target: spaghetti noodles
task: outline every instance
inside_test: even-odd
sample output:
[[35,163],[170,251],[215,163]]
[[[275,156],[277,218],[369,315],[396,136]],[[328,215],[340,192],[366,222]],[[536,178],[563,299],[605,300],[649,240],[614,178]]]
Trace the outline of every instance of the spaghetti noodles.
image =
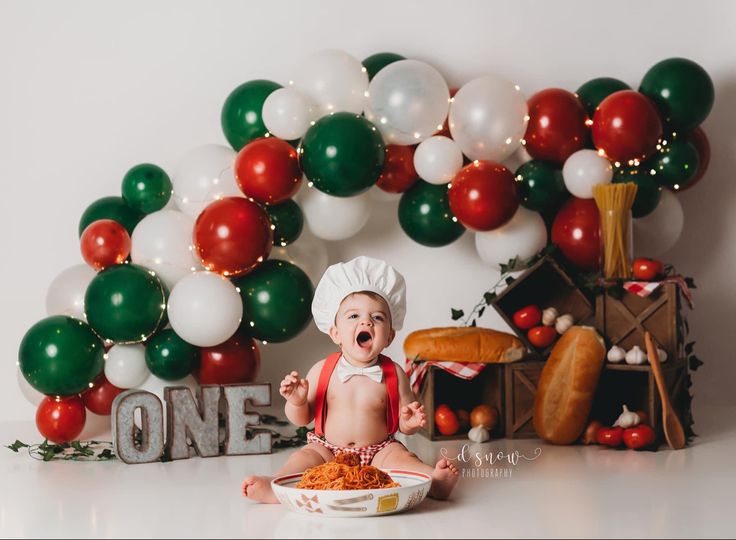
[[603,262],[601,270],[605,278],[628,278],[630,274],[629,252],[631,247],[630,213],[637,193],[637,185],[633,183],[614,184],[596,185],[593,189],[594,198],[600,214],[601,232],[603,244]]
[[336,456],[335,460],[307,469],[299,482],[295,487],[302,489],[327,490],[345,490],[374,489],[400,487],[398,483],[393,481],[389,475],[375,467],[369,465],[361,466],[359,455],[345,452]]

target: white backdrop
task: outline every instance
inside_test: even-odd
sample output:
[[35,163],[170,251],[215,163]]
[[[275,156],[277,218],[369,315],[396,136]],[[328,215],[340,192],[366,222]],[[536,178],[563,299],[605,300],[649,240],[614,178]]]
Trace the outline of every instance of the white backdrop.
[[[716,84],[716,104],[704,127],[711,140],[713,156],[709,172],[700,185],[680,196],[685,212],[685,230],[679,244],[663,258],[697,280],[696,309],[689,317],[698,352],[707,363],[695,376],[696,402],[723,403],[735,401],[730,382],[736,371],[731,349],[736,296],[731,267],[736,261],[736,187],[733,176],[736,152],[736,73],[734,66],[736,4],[729,2],[642,2],[418,1],[372,0],[366,3],[341,1],[199,2],[5,2],[0,3],[0,227],[2,246],[0,325],[0,420],[32,420],[34,411],[17,389],[15,370],[18,346],[25,331],[45,315],[44,300],[48,284],[63,269],[80,261],[77,232],[78,218],[89,203],[105,195],[119,195],[121,178],[133,164],[153,161],[170,171],[182,153],[202,143],[226,143],[218,123],[221,107],[230,90],[249,79],[266,78],[285,84],[301,55],[325,48],[341,48],[360,59],[379,51],[390,51],[432,63],[453,87],[486,73],[497,73],[518,83],[527,96],[546,87],[572,89],[597,76],[618,77],[636,88],[643,74],[654,63],[670,56],[685,56],[702,64]],[[330,263],[362,254],[384,257],[406,275],[408,286],[408,314],[405,327],[387,353],[401,360],[401,342],[410,331],[435,325],[451,325],[450,307],[470,309],[498,275],[479,262],[469,233],[448,248],[432,249],[417,245],[402,233],[396,217],[396,203],[376,203],[367,228],[351,241],[329,244]],[[330,341],[312,326],[289,343],[262,347],[263,367],[260,380],[277,383],[288,369],[305,370],[332,349]],[[488,310],[481,324],[503,328],[501,320]]]

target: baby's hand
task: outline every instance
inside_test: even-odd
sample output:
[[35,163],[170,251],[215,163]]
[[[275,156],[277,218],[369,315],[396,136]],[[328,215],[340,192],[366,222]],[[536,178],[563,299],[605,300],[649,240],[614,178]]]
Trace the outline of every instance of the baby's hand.
[[298,372],[293,371],[281,381],[279,392],[288,402],[295,406],[301,406],[307,403],[309,384],[306,379],[300,379]]
[[413,430],[421,428],[426,425],[426,414],[423,405],[416,401],[404,406],[401,410],[401,415],[402,431],[407,430]]

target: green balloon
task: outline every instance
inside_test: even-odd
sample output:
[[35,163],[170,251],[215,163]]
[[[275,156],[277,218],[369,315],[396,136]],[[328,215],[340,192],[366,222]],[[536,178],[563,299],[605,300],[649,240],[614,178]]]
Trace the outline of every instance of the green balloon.
[[399,223],[406,234],[416,242],[429,247],[438,247],[450,244],[459,238],[465,232],[465,228],[455,217],[450,209],[447,185],[436,185],[428,183],[420,179],[402,195],[399,205]]
[[85,312],[90,325],[101,338],[118,343],[135,343],[145,341],[160,328],[166,314],[167,292],[165,287],[154,273],[143,267],[131,264],[122,264],[106,268],[95,276],[88,287],[85,296]]
[[265,261],[249,274],[233,279],[234,284],[239,288],[244,306],[243,318],[245,327],[250,326],[250,331],[255,338],[269,342],[284,342],[294,337],[307,327],[311,319],[311,304],[313,296],[313,286],[305,272],[295,265],[286,261],[271,259]]
[[80,237],[88,225],[95,221],[102,219],[110,219],[115,221],[122,225],[131,236],[135,227],[145,215],[131,206],[121,197],[110,196],[99,199],[89,205],[80,218],[78,233]]
[[613,179],[613,183],[625,183],[629,182],[637,184],[637,192],[632,209],[632,218],[640,218],[646,216],[654,210],[660,202],[662,189],[655,178],[643,167],[622,167],[617,169]]
[[53,316],[41,320],[28,330],[21,342],[19,350],[19,361],[21,372],[32,387],[44,394],[51,395],[66,396],[83,392],[104,368],[104,346],[87,323],[67,316]]
[[407,59],[405,57],[391,52],[384,52],[371,55],[362,61],[362,65],[366,68],[368,74],[369,80],[372,80],[375,75],[382,69],[388,65],[394,62]]
[[190,374],[199,364],[199,349],[185,341],[171,329],[166,329],[156,334],[147,342],[145,356],[147,365],[152,374],[162,379],[172,381],[180,379]]
[[643,169],[653,174],[658,183],[662,186],[678,189],[685,187],[695,177],[699,164],[699,155],[694,145],[684,140],[677,140],[673,139],[662,145],[659,151],[642,165]]
[[627,90],[631,87],[624,82],[618,79],[607,77],[602,77],[593,79],[583,84],[576,92],[577,96],[583,104],[587,113],[591,118],[599,104],[612,93],[622,90]]
[[273,245],[278,246],[285,246],[295,241],[300,235],[303,229],[304,221],[304,215],[299,205],[293,199],[289,199],[279,204],[266,206],[266,210],[268,214],[270,222],[275,228],[273,232]]
[[522,200],[521,204],[528,209],[538,212],[545,212],[549,210],[557,209],[562,205],[568,194],[564,182],[561,169],[558,165],[540,160],[532,160],[517,168],[515,176]]
[[172,194],[172,183],[166,172],[155,164],[144,163],[135,166],[128,171],[122,180],[122,197],[132,207],[142,213],[147,214],[160,210],[166,206]]
[[714,85],[708,73],[698,64],[686,58],[671,58],[659,62],[647,71],[640,86],[639,91],[654,101],[668,124],[674,129],[688,131],[700,125],[708,115],[714,102]]
[[359,115],[347,112],[340,112],[322,118],[309,128],[302,140],[300,161],[304,174],[314,183],[314,187],[327,194],[342,197],[349,197],[366,191],[376,182],[382,171],[385,158],[385,145],[378,129],[369,121]]
[[262,118],[262,111],[263,105],[269,94],[283,86],[272,81],[259,79],[244,83],[231,92],[224,103],[221,113],[221,125],[225,136],[231,146],[238,151],[250,141],[265,136],[268,132]]

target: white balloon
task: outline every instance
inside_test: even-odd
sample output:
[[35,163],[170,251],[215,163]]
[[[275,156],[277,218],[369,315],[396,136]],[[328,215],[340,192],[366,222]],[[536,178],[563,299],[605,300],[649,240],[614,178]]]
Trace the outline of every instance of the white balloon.
[[368,191],[369,194],[372,200],[379,203],[399,202],[403,193],[392,193],[385,191],[378,187],[379,186],[373,185]]
[[179,281],[171,291],[168,304],[168,314],[171,327],[182,339],[195,346],[206,347],[217,345],[229,339],[236,331],[240,325],[243,313],[243,304],[237,289],[232,282],[218,274],[203,271],[192,273]]
[[525,261],[544,248],[547,242],[547,230],[544,222],[540,214],[520,206],[510,221],[501,227],[490,231],[475,233],[475,240],[476,248],[481,259],[496,268],[500,268],[500,264],[505,264],[510,260],[518,257],[520,261]]
[[51,282],[46,295],[46,311],[49,316],[58,315],[65,315],[86,321],[84,309],[84,299],[87,287],[97,273],[92,268],[82,263],[68,268],[63,271]]
[[37,407],[43,399],[46,396],[31,386],[22,373],[19,366],[18,366],[16,370],[17,381],[21,392],[28,402],[34,406]]
[[178,281],[193,271],[201,269],[201,264],[192,246],[192,235],[195,222],[193,218],[181,212],[174,210],[160,210],[144,217],[133,230],[131,256],[133,262],[153,270],[162,280],[170,290]]
[[[164,389],[168,387],[183,386],[189,388],[195,398],[199,387],[194,377],[190,375],[178,380],[172,381],[168,381],[157,377],[151,374],[137,389],[150,392],[155,395],[161,400],[163,407],[163,412],[164,430],[165,432],[167,419],[166,408],[164,397]],[[134,413],[135,423],[139,428],[141,425],[140,411],[138,408]]]
[[634,251],[637,256],[648,257],[657,257],[669,251],[678,241],[682,232],[684,224],[684,213],[680,202],[676,195],[667,189],[663,189],[659,204],[651,213],[641,218],[633,219],[634,237]]
[[301,92],[293,87],[284,87],[276,90],[267,96],[263,106],[262,115],[265,126],[274,136],[286,140],[293,140],[301,138],[316,118],[316,114],[312,102]]
[[593,198],[593,186],[601,184],[609,184],[613,177],[613,168],[611,162],[594,150],[588,149],[582,149],[571,154],[564,163],[562,173],[565,185],[568,191],[576,197],[583,199]]
[[288,261],[302,269],[309,277],[315,287],[319,281],[327,268],[329,262],[327,249],[325,243],[306,228],[305,228],[297,240],[293,243],[285,247],[274,247],[269,256],[270,259],[276,259]]
[[442,136],[432,136],[419,144],[415,151],[414,158],[414,166],[419,177],[430,183],[439,185],[449,183],[463,166],[463,156],[459,146],[452,139]]
[[98,415],[87,409],[86,412],[86,418],[84,427],[77,439],[81,441],[96,440],[111,440],[111,415]]
[[188,152],[178,163],[171,178],[173,187],[172,197],[180,210],[191,217],[196,219],[203,209],[213,201],[230,196],[243,196],[239,189],[235,180],[233,167],[237,153],[230,148],[220,145],[210,144],[197,147]]
[[364,110],[366,98],[365,94],[368,87],[368,78],[367,71],[359,60],[343,51],[334,49],[327,49],[312,54],[300,61],[295,70],[295,75],[290,84],[309,98],[315,106],[315,111],[318,118],[331,113],[345,111],[360,114]]
[[145,348],[142,344],[126,345],[119,344],[112,346],[105,356],[106,360],[104,370],[105,376],[112,385],[125,389],[136,387],[140,384],[149,376],[150,372],[147,366],[145,358]]
[[524,164],[532,160],[533,159],[526,150],[525,146],[521,145],[514,153],[505,160],[503,164],[507,167],[510,171],[515,172]]
[[347,239],[358,233],[367,222],[370,216],[370,197],[367,192],[351,197],[334,197],[313,188],[304,193],[301,204],[306,223],[315,236],[324,240],[334,241]]
[[460,88],[453,98],[449,112],[449,125],[452,136],[466,156],[473,160],[484,160],[503,161],[517,150],[525,133],[529,117],[526,100],[519,87],[500,77],[489,75],[470,81]]
[[369,96],[364,115],[379,128],[385,141],[390,144],[405,145],[416,144],[428,138],[441,129],[448,112],[450,96],[447,84],[441,74],[432,66],[416,60],[399,60],[381,69],[372,80],[368,89]]

